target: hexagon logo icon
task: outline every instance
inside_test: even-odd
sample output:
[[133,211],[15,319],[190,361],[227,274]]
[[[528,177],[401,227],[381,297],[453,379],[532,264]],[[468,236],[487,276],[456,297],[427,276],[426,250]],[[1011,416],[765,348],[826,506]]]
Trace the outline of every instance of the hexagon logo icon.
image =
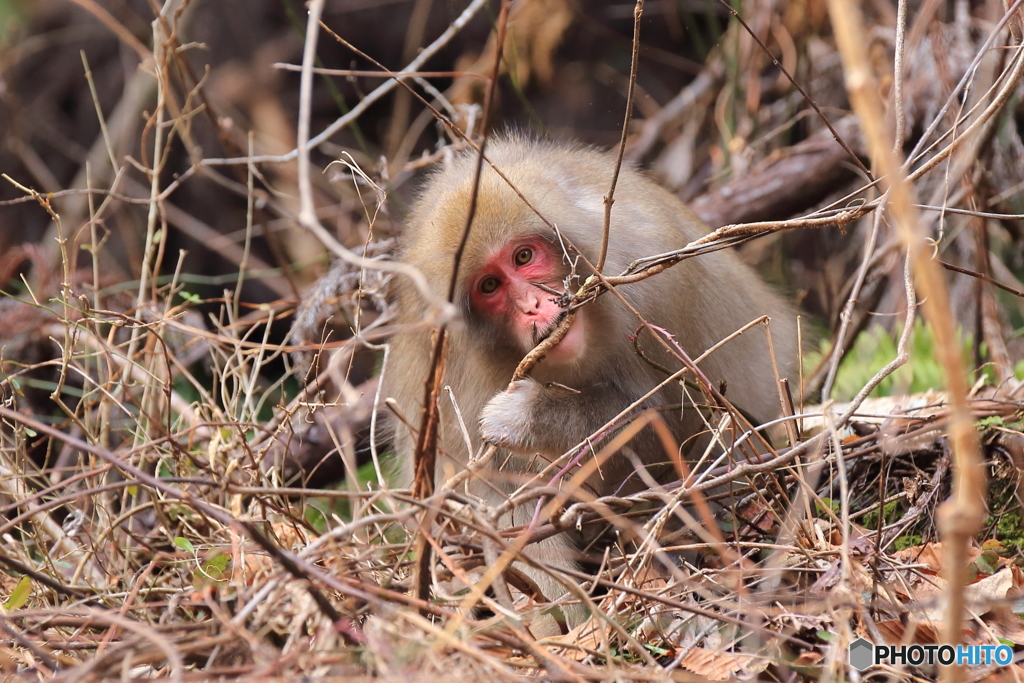
[[849,644],[849,664],[857,670],[862,672],[874,664],[874,646],[870,642],[863,638],[859,638]]

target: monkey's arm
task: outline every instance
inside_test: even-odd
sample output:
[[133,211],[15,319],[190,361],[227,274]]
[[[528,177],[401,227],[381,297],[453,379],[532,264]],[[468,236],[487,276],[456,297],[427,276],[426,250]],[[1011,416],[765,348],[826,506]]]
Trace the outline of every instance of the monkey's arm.
[[484,440],[515,452],[559,455],[588,437],[633,401],[623,392],[608,386],[577,392],[558,385],[547,387],[532,379],[516,381],[510,390],[497,393],[480,412],[480,435]]

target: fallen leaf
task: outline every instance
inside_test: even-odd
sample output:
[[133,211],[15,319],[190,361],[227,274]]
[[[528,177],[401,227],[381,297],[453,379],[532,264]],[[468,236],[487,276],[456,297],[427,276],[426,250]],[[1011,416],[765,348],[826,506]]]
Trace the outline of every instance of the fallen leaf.
[[[925,565],[921,570],[927,573],[941,574],[944,567],[943,558],[943,548],[941,542],[923,544],[923,546],[910,547],[895,553],[895,558],[908,564]],[[972,543],[964,560],[969,563],[975,561],[982,553],[982,549]]]
[[725,681],[729,680],[741,672],[749,675],[764,670],[769,662],[764,658],[759,658],[752,654],[725,652],[702,648],[693,648],[682,659],[680,666],[685,669],[713,681]]

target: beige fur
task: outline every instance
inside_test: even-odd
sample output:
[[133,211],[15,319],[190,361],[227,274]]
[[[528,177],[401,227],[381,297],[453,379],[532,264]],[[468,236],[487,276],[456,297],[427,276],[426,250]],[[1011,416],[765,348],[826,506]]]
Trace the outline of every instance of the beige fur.
[[[452,386],[475,449],[480,447],[479,422],[482,411],[502,429],[517,432],[548,459],[555,459],[582,437],[570,432],[596,428],[665,377],[635,353],[630,338],[640,323],[609,293],[588,306],[585,352],[573,362],[559,365],[541,361],[532,376],[540,383],[512,398],[503,393],[523,352],[478,321],[469,309],[465,283],[490,255],[513,238],[532,233],[551,237],[551,231],[486,164],[479,188],[478,207],[456,287],[460,317],[452,323],[443,384]],[[692,358],[757,317],[768,314],[781,375],[795,377],[797,352],[795,312],[731,251],[720,251],[685,261],[652,278],[619,288],[622,294],[649,321],[670,331]],[[615,159],[610,153],[512,136],[489,143],[486,154],[536,207],[594,263],[599,252],[603,219],[603,200],[611,181]],[[707,227],[680,201],[636,170],[623,167],[615,195],[606,273],[616,275],[635,259],[677,249],[707,233]],[[403,260],[421,269],[440,297],[447,292],[455,250],[464,229],[476,158],[470,153],[430,176],[411,212],[403,240]],[[754,328],[723,347],[700,365],[713,382],[727,380],[727,397],[747,413],[765,421],[779,414],[778,395],[763,329]],[[418,427],[430,349],[430,331],[423,329],[396,337],[384,387],[411,424]],[[438,483],[464,465],[469,455],[448,398],[442,398]],[[410,283],[398,280],[395,299],[402,324],[414,324],[425,316],[426,306]],[[558,567],[574,567],[571,545],[560,536],[529,548],[532,557]],[[626,458],[617,455],[591,483],[597,495],[612,494],[633,470]],[[394,444],[405,482],[411,477],[414,440],[405,426],[394,426]],[[656,439],[634,441],[633,448],[647,464],[668,459]],[[563,596],[567,590],[546,573],[527,570],[550,600]],[[663,415],[682,443],[700,424],[671,412]],[[641,347],[665,366],[680,368],[648,335]],[[681,403],[681,389],[674,385],[647,403],[651,406]],[[468,490],[494,505],[504,496],[478,480]],[[533,453],[521,453],[505,467],[523,469]],[[578,389],[580,394],[542,387],[550,381]],[[522,510],[508,524],[525,524],[532,510]],[[577,621],[583,612],[570,610],[570,621]],[[544,396],[545,411],[530,410],[538,406]],[[579,275],[590,275],[581,263]],[[507,492],[512,484],[498,484]]]

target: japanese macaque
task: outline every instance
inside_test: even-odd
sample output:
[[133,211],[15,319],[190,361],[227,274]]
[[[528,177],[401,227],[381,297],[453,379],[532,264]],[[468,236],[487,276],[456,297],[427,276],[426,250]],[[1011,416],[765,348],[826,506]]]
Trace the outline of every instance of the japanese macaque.
[[[512,136],[488,143],[486,155],[537,210],[527,205],[511,186],[485,163],[478,190],[476,211],[454,288],[458,317],[450,323],[441,386],[451,387],[451,395],[441,391],[437,486],[464,467],[485,441],[503,448],[484,474],[469,481],[467,491],[494,506],[551,463],[584,440],[681,366],[647,329],[637,335],[641,321],[611,292],[581,307],[566,337],[523,379],[508,389],[514,370],[525,355],[555,327],[564,314],[558,292],[574,292],[592,272],[569,244],[596,264],[603,234],[604,204],[616,162],[612,153]],[[645,320],[668,332],[692,359],[760,316],[769,315],[775,356],[781,377],[796,375],[797,328],[795,311],[731,251],[722,250],[684,261],[653,277],[617,289]],[[410,213],[402,248],[402,260],[420,269],[440,300],[446,298],[473,191],[476,156],[467,152],[429,177]],[[633,260],[678,249],[708,232],[701,220],[674,196],[634,169],[622,168],[612,206],[606,275],[618,275]],[[407,483],[412,478],[415,429],[419,428],[431,353],[431,329],[418,323],[426,317],[429,306],[408,280],[398,282],[395,297],[401,323],[415,330],[396,336],[384,379],[386,391],[403,420],[394,420],[394,447]],[[782,412],[764,327],[756,326],[728,341],[700,363],[700,368],[734,405],[757,420],[768,421]],[[590,495],[627,494],[647,487],[636,473],[636,462],[672,472],[669,453],[648,426],[629,443],[630,453],[612,455],[587,482]],[[644,402],[643,409],[659,408],[685,456],[707,428],[693,402],[704,403],[699,392],[676,381]],[[531,559],[557,569],[575,567],[574,550],[562,534],[525,549]],[[569,578],[517,564],[551,601],[566,596]],[[523,506],[505,520],[509,526],[528,524],[534,506]],[[567,459],[536,480],[547,487]],[[584,612],[567,609],[570,622],[578,620]],[[538,213],[559,230],[557,236]]]

